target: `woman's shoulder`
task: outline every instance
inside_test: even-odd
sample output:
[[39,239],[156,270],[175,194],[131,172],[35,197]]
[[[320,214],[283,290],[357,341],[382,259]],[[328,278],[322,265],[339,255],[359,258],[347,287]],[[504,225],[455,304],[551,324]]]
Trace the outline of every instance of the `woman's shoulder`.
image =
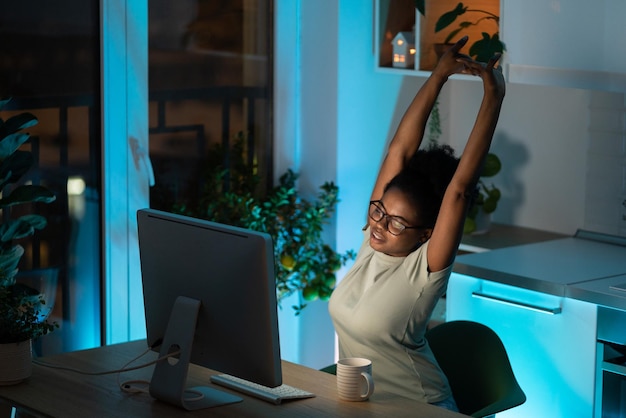
[[403,264],[408,276],[415,278],[421,277],[428,278],[429,281],[434,279],[435,280],[448,277],[451,273],[452,269],[452,264],[442,270],[436,271],[430,271],[427,254],[428,254],[429,241],[427,241],[407,256]]

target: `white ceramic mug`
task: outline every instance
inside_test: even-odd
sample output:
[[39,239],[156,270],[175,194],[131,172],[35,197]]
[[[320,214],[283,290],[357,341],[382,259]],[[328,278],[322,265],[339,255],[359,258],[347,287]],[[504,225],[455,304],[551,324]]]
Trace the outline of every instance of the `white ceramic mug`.
[[339,398],[348,401],[363,401],[368,399],[374,391],[374,382],[372,376],[372,362],[364,358],[345,358],[339,360],[337,364],[337,386]]

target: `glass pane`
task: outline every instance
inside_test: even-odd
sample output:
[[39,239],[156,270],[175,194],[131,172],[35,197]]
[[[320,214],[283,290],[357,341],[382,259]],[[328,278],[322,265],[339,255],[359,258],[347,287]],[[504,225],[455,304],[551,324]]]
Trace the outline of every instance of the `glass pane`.
[[60,329],[39,339],[34,348],[44,354],[93,347],[100,344],[100,144],[99,14],[99,1],[71,0],[60,2],[23,1],[4,4],[0,9],[0,51],[0,98],[12,97],[8,110],[1,112],[2,120],[17,113],[31,112],[40,122],[27,130],[32,137],[23,147],[34,152],[35,162],[33,168],[23,177],[24,181],[45,185],[55,193],[57,199],[48,205],[40,203],[17,206],[2,214],[4,219],[26,213],[39,213],[47,217],[48,225],[32,238],[20,243],[27,249],[20,263],[20,271],[24,273],[33,269],[53,269],[58,278],[51,317],[60,324]]
[[216,144],[222,144],[227,149],[240,134],[245,140],[245,159],[257,166],[259,175],[267,184],[271,184],[271,150],[270,99],[271,84],[270,31],[271,0],[196,0],[176,1],[154,0],[149,3],[149,40],[150,152],[156,180],[150,195],[151,207],[168,211],[181,204],[193,209],[201,198],[208,166],[208,155]]

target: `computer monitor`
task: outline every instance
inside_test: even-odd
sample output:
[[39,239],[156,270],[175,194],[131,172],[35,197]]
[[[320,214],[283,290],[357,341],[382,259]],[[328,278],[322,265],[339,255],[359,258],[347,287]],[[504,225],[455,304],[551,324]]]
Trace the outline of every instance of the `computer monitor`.
[[169,359],[157,363],[150,385],[150,393],[154,397],[188,409],[198,409],[242,400],[226,392],[207,387],[185,389],[188,362],[274,388],[282,384],[282,379],[272,238],[268,234],[151,209],[142,209],[137,212],[139,244],[148,345],[162,356],[180,350],[176,362]]

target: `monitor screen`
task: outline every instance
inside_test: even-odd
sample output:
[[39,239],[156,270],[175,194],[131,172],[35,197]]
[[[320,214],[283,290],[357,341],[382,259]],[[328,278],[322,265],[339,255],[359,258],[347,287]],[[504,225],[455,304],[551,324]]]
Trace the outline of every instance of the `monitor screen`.
[[[191,328],[189,362],[271,387],[281,385],[282,379],[278,327],[273,248],[271,237],[264,233],[150,209],[138,210],[138,233],[148,345],[152,347],[162,342],[185,349],[184,338],[174,334],[187,326]],[[173,308],[181,301],[198,301],[197,316],[182,308],[174,318]],[[153,349],[170,353],[174,348],[161,346]]]

